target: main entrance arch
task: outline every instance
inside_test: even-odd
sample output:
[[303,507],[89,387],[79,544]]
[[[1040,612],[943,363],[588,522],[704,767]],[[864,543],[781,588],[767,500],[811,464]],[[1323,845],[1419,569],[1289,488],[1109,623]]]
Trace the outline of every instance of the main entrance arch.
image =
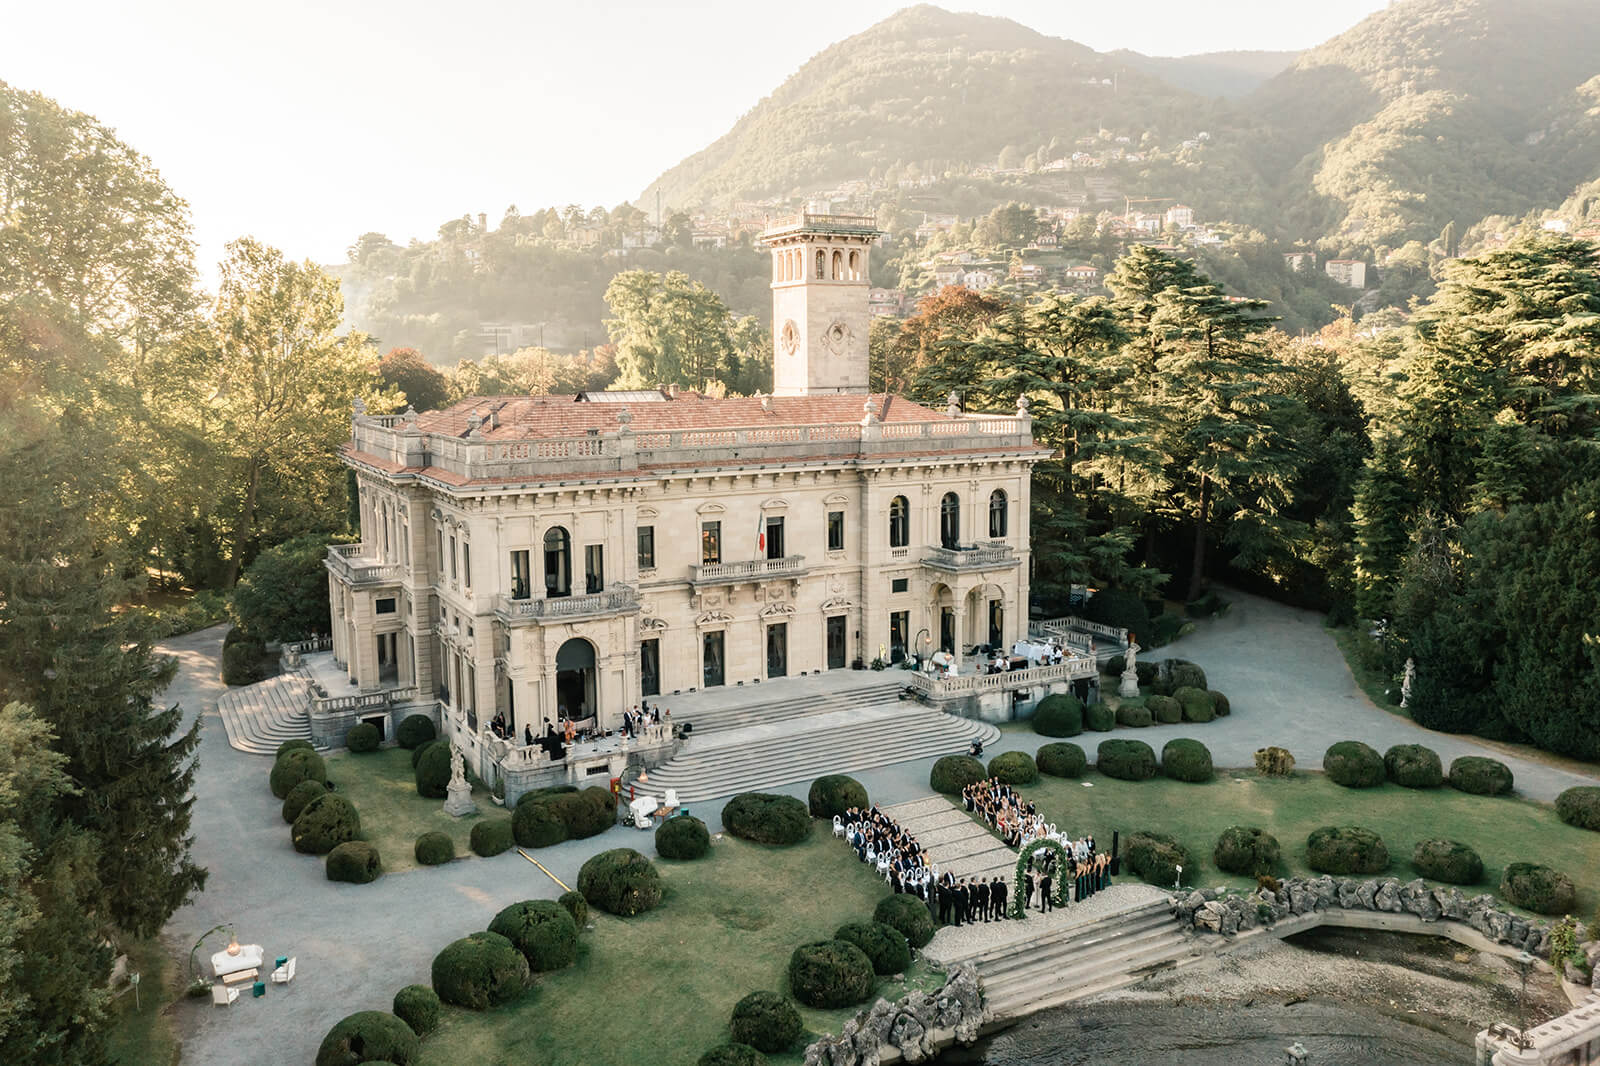
[[584,638],[572,638],[563,643],[557,651],[556,668],[557,713],[559,718],[579,720],[596,716],[598,704],[594,645]]

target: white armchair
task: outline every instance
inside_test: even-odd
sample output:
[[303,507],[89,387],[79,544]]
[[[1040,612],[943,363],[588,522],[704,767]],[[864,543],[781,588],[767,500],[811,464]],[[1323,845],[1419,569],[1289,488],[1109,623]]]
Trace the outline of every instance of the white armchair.
[[273,970],[271,974],[271,979],[273,983],[287,984],[294,979],[297,957],[289,957],[283,965]]
[[240,989],[220,984],[215,984],[212,990],[214,1005],[231,1006],[239,997]]

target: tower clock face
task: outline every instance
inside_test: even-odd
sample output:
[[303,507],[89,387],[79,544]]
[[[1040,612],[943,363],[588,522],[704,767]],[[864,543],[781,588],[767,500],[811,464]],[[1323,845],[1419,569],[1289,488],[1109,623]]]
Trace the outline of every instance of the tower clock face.
[[782,327],[779,340],[781,348],[784,354],[792,356],[796,354],[800,340],[799,329],[793,320],[787,320]]

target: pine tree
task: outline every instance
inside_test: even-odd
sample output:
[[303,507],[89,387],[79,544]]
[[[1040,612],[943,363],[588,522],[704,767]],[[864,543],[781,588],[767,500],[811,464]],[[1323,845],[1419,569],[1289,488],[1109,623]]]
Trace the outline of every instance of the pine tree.
[[1396,584],[1410,542],[1409,531],[1415,510],[1415,498],[1394,441],[1388,437],[1380,437],[1374,443],[1374,453],[1367,463],[1357,487],[1353,510],[1356,539],[1354,565],[1355,605],[1360,618],[1383,619],[1391,616]]

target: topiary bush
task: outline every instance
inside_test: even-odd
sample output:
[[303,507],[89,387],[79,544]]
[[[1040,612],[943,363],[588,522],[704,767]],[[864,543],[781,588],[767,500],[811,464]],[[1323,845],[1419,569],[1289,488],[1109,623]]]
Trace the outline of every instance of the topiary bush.
[[568,910],[553,900],[526,900],[512,904],[501,910],[489,924],[489,931],[505,937],[522,953],[532,973],[547,972],[567,967],[576,961],[578,930],[575,922]]
[[660,903],[662,889],[659,873],[648,859],[633,849],[619,848],[599,853],[586,861],[580,869],[578,888],[589,904],[614,915],[626,917],[646,912]]
[[1451,787],[1470,794],[1485,795],[1508,795],[1513,791],[1514,779],[1512,771],[1503,762],[1483,756],[1464,756],[1453,760],[1449,768],[1448,781]]
[[1151,714],[1155,722],[1162,724],[1178,724],[1182,719],[1182,705],[1175,699],[1169,696],[1151,695],[1145,698],[1145,707]]
[[730,1030],[734,1043],[746,1045],[763,1052],[782,1052],[791,1047],[803,1032],[802,1020],[793,1003],[786,997],[770,991],[760,990],[751,993],[740,1000],[733,1009],[730,1021]]
[[1162,771],[1167,778],[1190,783],[1199,783],[1212,780],[1214,774],[1212,757],[1207,747],[1198,741],[1185,738],[1177,738],[1167,742],[1163,749],[1161,759]]
[[657,853],[662,858],[683,861],[698,859],[707,854],[710,848],[710,835],[704,821],[689,815],[679,815],[665,820],[655,831],[655,845]]
[[269,786],[275,798],[283,800],[294,787],[304,781],[313,781],[319,784],[326,784],[326,766],[320,755],[306,748],[295,748],[286,752],[276,760],[269,776]]
[[374,846],[364,841],[353,840],[337,845],[328,853],[325,865],[325,872],[327,880],[359,884],[371,883],[381,874],[381,857]]
[[1211,699],[1214,711],[1215,717],[1228,717],[1231,713],[1231,705],[1227,697],[1220,691],[1212,689],[1206,692]]
[[514,842],[513,818],[508,817],[482,819],[473,825],[470,832],[469,845],[474,854],[483,857],[491,857],[509,850]]
[[[801,945],[792,954],[789,966],[790,989],[795,998],[805,1005],[821,1009],[831,1009],[859,1004],[869,998],[874,982],[872,965],[866,954],[853,944],[835,940],[824,940]],[[920,904],[926,916],[926,907]]]
[[1190,722],[1203,723],[1212,721],[1215,716],[1215,709],[1210,696],[1204,688],[1197,686],[1183,686],[1174,688],[1173,697],[1181,706],[1183,719]]
[[506,936],[484,930],[473,933],[450,944],[434,958],[431,970],[432,985],[442,1002],[468,1009],[481,1010],[511,1002],[520,997],[529,985],[530,972],[526,958]]
[[281,742],[275,753],[275,759],[281,758],[287,751],[296,750],[315,751],[314,746],[309,740],[301,739],[292,739]]
[[939,758],[930,771],[930,786],[934,791],[949,795],[959,795],[966,786],[984,779],[986,771],[982,762],[975,758],[964,755],[952,755]]
[[1195,871],[1192,855],[1173,837],[1167,834],[1147,830],[1131,833],[1126,842],[1126,863],[1132,872],[1148,883],[1164,887],[1172,885],[1179,879],[1179,866],[1190,872],[1191,879]]
[[902,974],[909,968],[911,961],[909,941],[898,929],[880,921],[849,922],[835,931],[834,939],[855,944],[868,956],[876,975]]
[[1149,635],[1150,617],[1145,602],[1137,593],[1122,589],[1108,588],[1099,590],[1084,606],[1083,615],[1087,620],[1114,627],[1127,629],[1131,635],[1144,634]]
[[989,778],[997,778],[1003,783],[1015,786],[1020,786],[1036,783],[1039,778],[1039,772],[1033,756],[1024,751],[1012,751],[996,755],[988,764],[987,773]]
[[1292,753],[1282,747],[1270,746],[1258,750],[1254,754],[1254,763],[1258,772],[1267,776],[1290,776],[1296,763]]
[[228,686],[242,686],[259,682],[267,676],[263,663],[266,652],[264,644],[246,639],[223,648],[222,678]]
[[291,836],[295,850],[308,854],[325,855],[340,844],[357,839],[360,833],[360,819],[355,807],[340,794],[325,791],[322,795],[309,802],[302,810],[292,825]]
[[429,866],[447,864],[455,859],[455,848],[453,838],[441,831],[429,831],[418,837],[414,846],[414,858],[421,865]]
[[931,940],[936,930],[925,903],[916,897],[906,894],[892,894],[879,901],[873,913],[873,921],[889,926],[899,931],[913,948],[921,948]]
[[1215,865],[1222,871],[1252,877],[1271,876],[1281,863],[1281,848],[1276,838],[1259,827],[1230,826],[1219,836],[1213,855]]
[[841,815],[851,808],[866,809],[870,805],[867,790],[855,779],[841,773],[819,777],[813,781],[808,792],[808,810],[813,817],[828,819]]
[[1426,746],[1412,744],[1393,745],[1384,755],[1383,762],[1387,779],[1404,787],[1416,789],[1440,787],[1444,779],[1442,765],[1438,755]]
[[375,752],[379,749],[381,741],[381,735],[377,727],[370,723],[362,722],[353,726],[347,731],[345,741],[346,748],[353,754],[363,754]]
[[1036,734],[1052,737],[1070,737],[1080,734],[1084,727],[1084,705],[1076,696],[1065,693],[1047,695],[1037,705],[1032,721],[1032,728]]
[[1363,743],[1355,741],[1342,741],[1329,747],[1324,755],[1323,768],[1329,779],[1342,786],[1352,788],[1374,787],[1382,784],[1386,777],[1383,760],[1376,750]]
[[1112,707],[1103,701],[1087,704],[1084,710],[1084,723],[1086,731],[1109,732],[1115,727],[1115,713]]
[[442,1011],[442,1004],[438,994],[430,987],[418,983],[402,987],[394,997],[392,1011],[419,1037],[425,1037],[437,1027]]
[[565,839],[583,839],[597,835],[616,823],[616,798],[607,788],[591,787],[578,792],[553,793],[537,798],[534,802],[547,806],[565,827]]
[[307,805],[314,800],[327,793],[328,789],[325,784],[311,780],[305,780],[294,786],[283,800],[281,814],[286,823],[292,824]]
[[1565,875],[1545,866],[1526,863],[1512,863],[1506,867],[1499,888],[1501,896],[1514,905],[1535,913],[1549,915],[1568,914],[1574,909],[1575,889],[1573,882]]
[[1557,796],[1556,807],[1558,816],[1563,822],[1576,827],[1600,832],[1600,787],[1592,786],[1580,786],[1567,789]]
[[1460,885],[1477,884],[1483,877],[1483,863],[1472,847],[1460,842],[1441,839],[1419,841],[1415,846],[1411,863],[1420,876],[1431,880]]
[[552,846],[568,839],[566,825],[554,809],[546,802],[519,802],[513,812],[512,818],[513,838],[520,847],[537,848]]
[[446,797],[452,769],[451,747],[446,741],[436,741],[420,749],[414,767],[416,790],[424,798],[441,799]]
[[697,1061],[697,1066],[766,1066],[767,1061],[764,1055],[756,1049],[748,1045],[736,1043],[727,1043],[708,1049]]
[[1116,721],[1119,725],[1132,728],[1141,728],[1151,726],[1154,720],[1152,712],[1145,706],[1129,704],[1123,704],[1116,709],[1115,714]]
[[406,1066],[419,1054],[420,1046],[418,1036],[404,1021],[392,1014],[380,1011],[362,1011],[343,1018],[327,1033],[318,1050],[315,1061],[316,1066],[355,1066],[362,1063],[391,1063],[397,1066]]
[[445,742],[441,740],[433,740],[422,743],[411,751],[411,763],[414,770],[418,766],[423,755],[432,747],[436,744],[444,744]]
[[723,807],[720,820],[727,831],[741,838],[770,845],[783,846],[795,844],[809,837],[812,830],[812,822],[806,805],[795,797],[778,794],[749,792],[736,795]]
[[400,747],[410,750],[414,750],[435,739],[437,735],[436,728],[430,716],[418,713],[407,716],[400,722],[396,730],[396,738]]
[[1165,660],[1166,675],[1169,679],[1175,691],[1187,687],[1191,687],[1202,691],[1208,688],[1206,675],[1202,668],[1190,661],[1174,658]]
[[1041,773],[1060,778],[1078,778],[1084,775],[1087,765],[1086,754],[1080,746],[1070,743],[1058,742],[1044,745],[1036,753],[1036,765]]
[[1112,739],[1100,743],[1097,750],[1096,769],[1107,776],[1122,780],[1141,781],[1154,777],[1157,771],[1156,755],[1150,745],[1138,740]]
[[1327,826],[1313,831],[1307,838],[1308,863],[1314,871],[1336,875],[1371,874],[1382,872],[1389,866],[1389,854],[1380,835],[1366,828],[1350,826],[1344,827]]
[[587,926],[589,918],[589,909],[588,902],[580,892],[573,890],[565,891],[556,901],[561,904],[572,917],[576,927],[581,930]]

